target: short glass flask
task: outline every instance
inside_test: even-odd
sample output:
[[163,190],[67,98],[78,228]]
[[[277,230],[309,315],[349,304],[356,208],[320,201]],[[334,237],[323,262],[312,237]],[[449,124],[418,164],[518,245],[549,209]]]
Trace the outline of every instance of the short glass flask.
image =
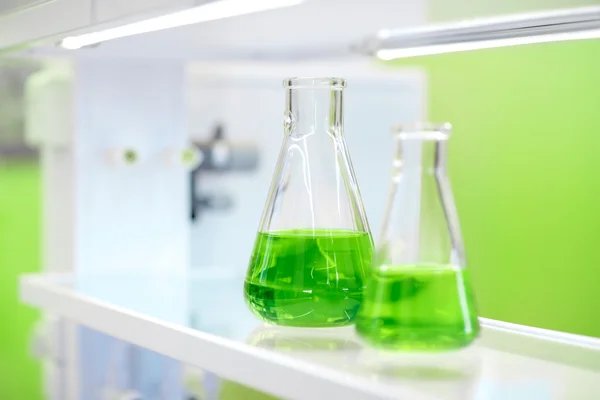
[[447,146],[451,131],[450,124],[420,123],[395,127],[393,131],[396,147],[392,170],[392,182],[381,233],[378,239],[373,275],[367,284],[364,300],[357,317],[356,330],[363,339],[372,345],[385,349],[425,351],[458,349],[467,346],[479,335],[479,325],[469,272],[466,268],[465,252],[450,182],[447,173]]

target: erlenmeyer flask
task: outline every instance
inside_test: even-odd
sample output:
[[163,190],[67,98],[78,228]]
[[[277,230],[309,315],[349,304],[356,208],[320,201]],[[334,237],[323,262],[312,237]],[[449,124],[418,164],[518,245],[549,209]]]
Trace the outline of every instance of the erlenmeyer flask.
[[465,347],[478,336],[479,328],[469,275],[466,268],[462,239],[450,184],[446,171],[447,144],[451,131],[451,125],[415,124],[394,129],[397,147],[393,167],[392,186],[380,238],[378,238],[375,266],[365,294],[365,298],[357,319],[357,332],[368,342],[376,346],[393,349],[414,350],[439,350]]
[[353,322],[362,299],[365,280],[372,267],[373,243],[358,187],[343,135],[343,90],[347,83],[341,78],[292,78],[284,81],[286,109],[284,115],[284,140],[252,254],[245,284],[246,299],[254,313],[266,322],[287,326],[306,327],[332,327],[346,325]]

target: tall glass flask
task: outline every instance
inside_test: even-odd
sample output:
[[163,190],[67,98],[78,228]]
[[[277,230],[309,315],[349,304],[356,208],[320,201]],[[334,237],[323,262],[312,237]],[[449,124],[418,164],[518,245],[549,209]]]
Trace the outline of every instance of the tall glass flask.
[[372,264],[373,243],[361,198],[343,134],[343,92],[346,82],[338,78],[292,78],[284,81],[285,94],[284,139],[253,251],[245,283],[245,298],[254,313],[268,323],[299,327],[332,327],[353,323],[362,299],[366,278]]
[[469,274],[467,270],[461,234],[450,183],[446,172],[447,144],[451,131],[451,125],[414,124],[395,128],[396,152],[393,164],[392,185],[376,254],[375,268],[357,319],[357,331],[367,342],[380,347],[405,350],[443,350],[464,347],[473,341],[478,334],[479,328]]

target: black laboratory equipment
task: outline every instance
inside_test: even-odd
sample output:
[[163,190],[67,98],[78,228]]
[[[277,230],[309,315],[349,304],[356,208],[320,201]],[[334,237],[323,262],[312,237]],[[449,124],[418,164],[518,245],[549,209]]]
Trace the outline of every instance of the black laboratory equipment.
[[225,138],[225,129],[223,124],[216,124],[209,140],[202,142],[192,142],[193,146],[197,148],[201,155],[199,164],[190,172],[190,217],[192,221],[196,220],[203,209],[226,210],[234,204],[229,195],[221,193],[205,193],[200,188],[200,183],[203,175],[207,173],[217,173],[222,174],[239,171],[244,172],[255,170],[258,164],[258,150],[255,144],[249,143],[239,143]]

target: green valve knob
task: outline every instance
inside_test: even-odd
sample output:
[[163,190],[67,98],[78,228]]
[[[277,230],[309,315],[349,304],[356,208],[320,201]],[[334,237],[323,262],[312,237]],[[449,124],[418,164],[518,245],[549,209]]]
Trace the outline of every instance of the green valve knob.
[[123,153],[123,160],[125,164],[130,165],[135,164],[138,160],[139,157],[137,152],[135,150],[131,149],[126,149]]
[[194,147],[189,147],[182,150],[179,155],[179,160],[182,165],[187,167],[191,169],[195,168],[201,164],[204,158],[202,152],[198,149]]

